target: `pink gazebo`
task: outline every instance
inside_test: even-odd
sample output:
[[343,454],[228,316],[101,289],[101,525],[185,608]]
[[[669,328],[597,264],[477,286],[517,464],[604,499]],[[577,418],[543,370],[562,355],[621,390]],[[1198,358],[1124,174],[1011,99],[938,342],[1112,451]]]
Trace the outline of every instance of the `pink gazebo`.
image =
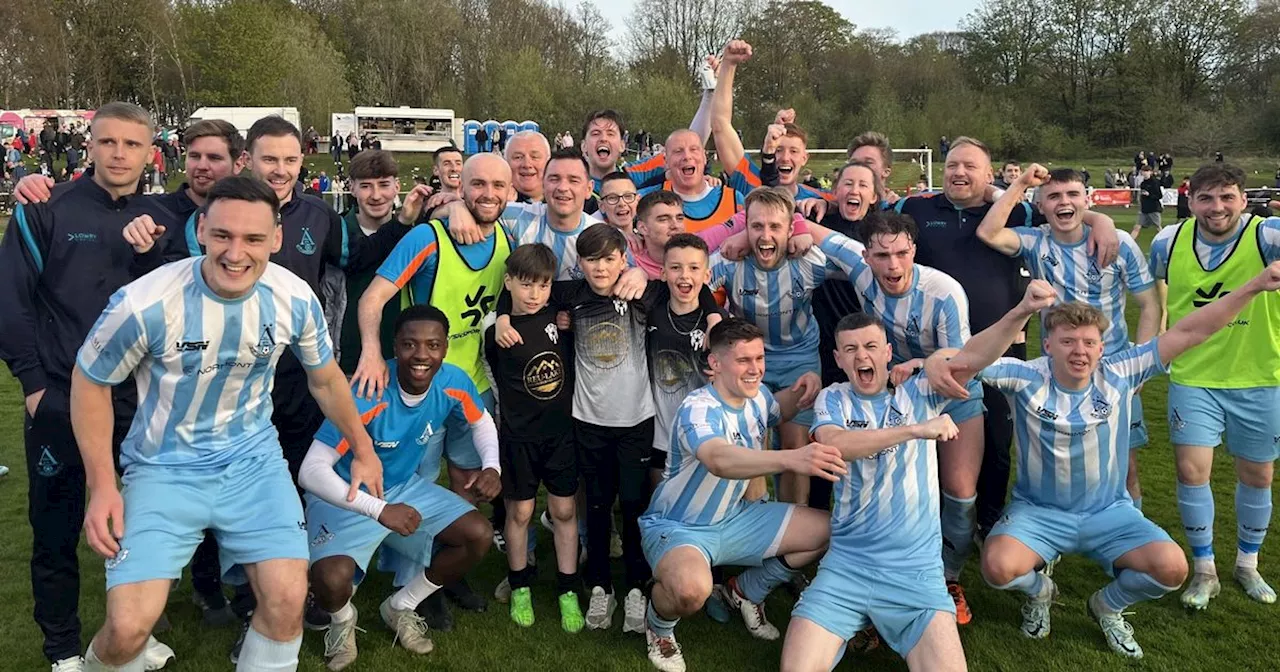
[[0,124],[4,124],[13,126],[17,128],[25,130],[25,124],[21,116],[14,112],[9,111],[0,112]]

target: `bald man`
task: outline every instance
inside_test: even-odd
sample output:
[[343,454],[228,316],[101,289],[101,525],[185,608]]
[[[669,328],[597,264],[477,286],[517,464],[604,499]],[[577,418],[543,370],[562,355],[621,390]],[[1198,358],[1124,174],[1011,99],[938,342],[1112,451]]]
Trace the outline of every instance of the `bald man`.
[[[362,353],[352,381],[361,397],[383,393],[389,374],[379,337],[384,305],[405,290],[412,304],[430,304],[442,310],[449,319],[449,348],[445,361],[463,369],[470,376],[487,408],[494,408],[490,384],[482,369],[483,339],[483,317],[491,311],[501,287],[506,262],[513,240],[499,221],[512,189],[513,172],[506,161],[494,153],[481,153],[466,159],[461,176],[462,202],[481,230],[481,241],[470,244],[455,243],[449,239],[447,218],[431,219],[405,236],[384,262],[359,301],[358,317]],[[466,499],[477,500],[469,490],[482,466],[467,423],[446,424],[443,431],[424,431],[428,446],[418,473],[431,483],[438,479],[441,456],[447,457],[451,487]],[[409,225],[423,218],[428,191],[421,185],[409,193],[399,214],[399,222]],[[462,583],[441,590],[467,608],[475,608],[484,602]],[[430,619],[448,618],[439,597],[419,605]],[[519,134],[506,146],[509,154],[519,150],[521,139]],[[416,571],[408,562],[404,568],[393,562],[390,569]]]

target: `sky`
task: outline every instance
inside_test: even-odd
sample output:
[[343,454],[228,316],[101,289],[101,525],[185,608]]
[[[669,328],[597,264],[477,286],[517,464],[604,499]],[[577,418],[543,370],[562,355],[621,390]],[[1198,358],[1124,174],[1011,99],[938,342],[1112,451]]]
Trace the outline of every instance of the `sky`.
[[[980,4],[979,0],[902,0],[894,2],[876,2],[869,0],[822,0],[828,5],[837,10],[860,30],[871,28],[893,28],[902,39],[930,32],[956,29],[962,17],[974,10]],[[620,42],[625,31],[625,23],[630,16],[636,0],[595,0],[596,6],[612,24],[611,36],[615,42]]]

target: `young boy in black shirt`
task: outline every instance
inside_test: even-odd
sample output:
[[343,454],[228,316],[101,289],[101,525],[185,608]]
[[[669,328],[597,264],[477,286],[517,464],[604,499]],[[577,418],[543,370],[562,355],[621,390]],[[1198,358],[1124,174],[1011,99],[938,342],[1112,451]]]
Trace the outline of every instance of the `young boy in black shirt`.
[[561,334],[556,325],[556,313],[548,304],[552,280],[558,267],[553,250],[542,244],[519,245],[508,257],[504,284],[512,302],[509,327],[520,335],[519,341],[507,349],[496,346],[494,328],[486,330],[485,350],[502,408],[499,418],[503,495],[507,503],[505,525],[511,594],[510,609],[511,619],[524,628],[535,622],[530,589],[536,569],[528,563],[527,538],[540,482],[548,488],[547,507],[553,523],[557,564],[557,582],[562,628],[569,633],[579,632],[585,624],[576,593],[578,540],[575,495],[579,484],[574,436],[571,431],[573,395],[569,334]]
[[[622,516],[623,561],[628,592],[624,608],[624,632],[643,633],[646,602],[643,591],[652,574],[641,549],[638,519],[648,505],[649,489],[648,469],[654,434],[654,409],[646,350],[649,316],[654,307],[668,302],[668,284],[652,280],[639,300],[627,302],[611,296],[626,265],[627,239],[618,229],[603,223],[590,226],[575,241],[584,278],[552,283],[550,305],[557,310],[570,310],[574,335],[574,368],[573,423],[579,468],[585,489],[587,508],[587,560],[583,578],[591,593],[586,618],[588,629],[609,629],[617,603],[612,590],[609,549],[613,502],[619,499]],[[524,338],[516,338],[504,324],[513,299],[506,291],[499,299],[495,341],[504,348]],[[703,287],[698,301],[709,309],[716,307],[710,290]]]

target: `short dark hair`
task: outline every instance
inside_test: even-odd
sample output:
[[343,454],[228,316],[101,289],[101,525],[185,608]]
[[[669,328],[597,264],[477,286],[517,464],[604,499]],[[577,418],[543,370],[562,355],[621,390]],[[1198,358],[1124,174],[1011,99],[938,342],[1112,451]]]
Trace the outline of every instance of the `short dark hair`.
[[183,133],[182,140],[184,146],[188,147],[199,138],[208,137],[217,137],[222,139],[227,143],[229,156],[234,161],[244,152],[245,142],[244,138],[234,126],[225,120],[217,119],[204,119],[191,124]]
[[604,223],[596,223],[586,228],[578,237],[576,243],[576,248],[579,258],[583,259],[604,257],[616,251],[620,254],[625,254],[627,247],[627,241],[625,235],[615,227]]
[[447,337],[449,330],[449,320],[445,313],[435,306],[428,304],[414,304],[402,310],[395,323],[394,332],[397,337],[405,325],[414,322],[424,321],[437,323],[442,326]]
[[1058,168],[1049,172],[1048,178],[1045,182],[1045,185],[1056,183],[1060,183],[1077,182],[1083,185],[1086,184],[1083,174],[1079,171],[1073,168]]
[[858,237],[865,245],[870,246],[872,238],[879,235],[887,235],[892,236],[905,234],[914,243],[918,237],[918,227],[911,216],[893,211],[885,211],[872,209],[858,225],[857,229]]
[[674,249],[687,248],[697,249],[709,256],[710,252],[709,248],[705,240],[694,234],[686,233],[679,233],[670,237],[664,247],[664,254]]
[[784,123],[784,137],[791,137],[798,138],[807,148],[808,135],[803,129],[803,128],[793,123]]
[[848,156],[852,157],[853,153],[865,146],[873,147],[878,150],[884,162],[885,166],[893,166],[893,158],[892,149],[888,137],[882,133],[875,131],[867,131],[855,137],[848,148]]
[[558,266],[558,261],[553,251],[546,244],[536,243],[519,245],[507,258],[505,272],[508,277],[523,280],[532,280],[536,281],[553,279],[556,274]]
[[398,163],[389,151],[370,149],[358,153],[350,162],[349,171],[350,178],[354,180],[386,178],[387,177],[398,177]]
[[841,332],[857,330],[872,326],[879,327],[882,332],[885,331],[883,323],[877,318],[869,313],[861,312],[854,312],[841,317],[834,330],[833,334],[838,337]]
[[276,224],[280,224],[280,202],[278,197],[267,183],[255,177],[244,175],[233,175],[224,178],[215,183],[208,195],[205,209],[206,213],[215,202],[222,200],[233,200],[265,203],[271,208]]
[[552,151],[544,167],[544,175],[551,162],[558,160],[572,160],[578,162],[589,176],[589,167],[586,159],[579,149],[572,147],[564,147]]
[[280,137],[291,136],[298,140],[300,147],[303,143],[301,133],[295,125],[278,115],[270,115],[259,119],[252,124],[247,134],[246,147],[251,153],[257,139],[263,137]]
[[671,205],[683,209],[683,200],[679,195],[672,191],[659,189],[642,196],[636,208],[636,213],[637,219],[642,219],[646,218],[650,210],[655,206],[659,204]]
[[755,340],[763,340],[763,332],[754,324],[738,317],[731,316],[723,319],[709,331],[709,349],[722,351],[740,342],[747,342]]
[[1015,166],[1021,168],[1021,166],[1019,162],[1015,160],[1007,160],[1002,165],[1002,170],[1010,166]]
[[[94,119],[90,121],[90,129],[100,120],[113,119],[131,122],[146,126],[151,134],[155,132],[155,123],[150,113],[137,104],[123,101],[116,101],[106,103],[98,108],[95,113]],[[56,124],[52,130],[57,130]],[[56,123],[56,119],[51,118]]]
[[1202,190],[1223,187],[1236,186],[1243,192],[1246,185],[1246,179],[1244,171],[1236,165],[1229,163],[1215,163],[1204,164],[1191,175],[1189,189],[1190,193],[1194,194]]
[[590,127],[593,122],[599,120],[605,120],[613,122],[618,127],[619,137],[625,133],[625,127],[619,113],[615,110],[606,108],[590,112],[583,124],[581,137],[582,141],[586,139]]
[[601,189],[603,185],[613,181],[617,181],[624,180],[630,182],[635,186],[634,181],[629,174],[623,171],[612,171],[601,178]]
[[464,155],[463,151],[459,148],[451,144],[439,148],[433,152],[433,165],[439,162],[441,155],[449,153],[456,153],[463,157]]

